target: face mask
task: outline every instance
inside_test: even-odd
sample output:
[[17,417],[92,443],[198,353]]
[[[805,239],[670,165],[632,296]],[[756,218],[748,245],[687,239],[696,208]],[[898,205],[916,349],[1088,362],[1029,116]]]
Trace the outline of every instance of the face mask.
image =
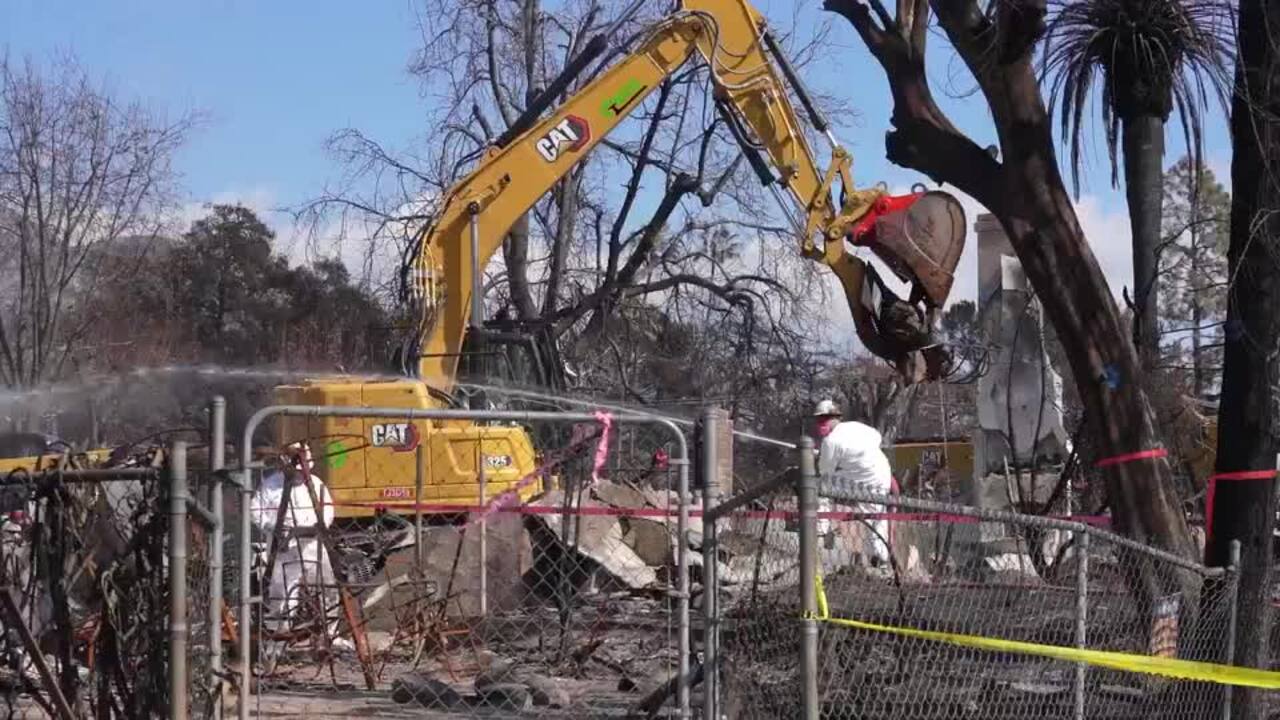
[[838,418],[828,417],[830,418],[823,418],[818,420],[816,429],[818,437],[826,437],[834,428],[838,423]]

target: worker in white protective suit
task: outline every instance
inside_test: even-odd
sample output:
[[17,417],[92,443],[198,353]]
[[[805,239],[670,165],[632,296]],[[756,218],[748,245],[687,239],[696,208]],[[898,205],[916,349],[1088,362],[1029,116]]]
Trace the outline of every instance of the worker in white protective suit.
[[[331,527],[334,519],[333,501],[323,481],[313,473],[314,466],[309,448],[296,444],[289,448],[292,455],[293,473],[277,470],[266,475],[253,498],[252,511],[254,524],[266,539],[261,552],[267,553],[279,519],[281,526],[278,540],[281,544],[276,553],[271,575],[267,615],[277,622],[268,623],[274,625],[281,623],[299,606],[304,585],[315,587],[334,582],[330,561],[314,530],[320,518],[324,519],[326,527]],[[285,500],[286,486],[288,490],[288,503],[282,519],[278,510]],[[312,501],[313,492],[322,505],[318,512]]]
[[[818,457],[820,511],[830,504],[829,498],[837,488],[848,488],[881,495],[889,495],[893,483],[891,466],[888,458],[881,449],[882,436],[875,428],[857,421],[842,421],[843,414],[832,400],[823,400],[814,408],[815,433],[821,441]],[[886,519],[863,520],[870,531],[861,533],[865,539],[862,552],[865,561],[874,567],[889,567],[889,523]],[[884,513],[887,509],[882,505],[860,504],[854,506],[857,512],[872,513]],[[826,532],[824,526],[820,525],[819,533]]]

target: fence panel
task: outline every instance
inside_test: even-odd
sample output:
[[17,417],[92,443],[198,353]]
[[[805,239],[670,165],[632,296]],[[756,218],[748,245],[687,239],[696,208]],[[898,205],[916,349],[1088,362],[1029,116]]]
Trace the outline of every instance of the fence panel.
[[[829,614],[873,626],[853,628],[823,622],[821,626],[818,686],[824,718],[1146,718],[1203,718],[1220,714],[1222,688],[1138,673],[1090,667],[1065,661],[897,634],[894,627],[1025,643],[1226,662],[1227,658],[1206,657],[1214,637],[1230,631],[1231,578],[1143,547],[1102,530],[1038,517],[986,511],[901,498],[894,500],[829,487],[833,505],[818,517],[828,522],[820,544],[819,563]],[[876,545],[892,547],[890,564],[877,563]]]
[[[154,447],[124,459],[119,467],[83,469],[88,459],[70,455],[51,463],[62,469],[13,472],[0,481],[0,654],[0,702],[7,717],[77,717],[122,718],[169,716],[173,704],[170,692],[171,545],[169,533],[174,507],[169,501],[168,453]],[[187,645],[188,674],[183,685],[192,688],[192,716],[208,717],[214,688],[209,667],[208,545],[209,515],[190,526],[187,538],[188,572],[179,580],[188,597],[187,619],[201,636]]]
[[[486,468],[485,485],[470,502],[457,503],[457,488],[440,487],[444,473],[428,471],[446,461],[431,441],[429,420],[415,418],[418,446],[375,447],[371,439],[316,437],[314,424],[287,423],[283,427],[296,430],[256,453],[252,518],[255,565],[253,628],[257,690],[250,707],[266,713],[357,713],[408,705],[450,717],[622,717],[645,703],[673,708],[679,695],[671,680],[680,673],[680,567],[689,553],[678,532],[680,445],[667,426],[633,422],[617,416],[538,414],[518,424],[534,439],[535,457],[505,457],[477,435],[466,457],[448,458],[460,467]],[[321,480],[333,463],[364,463],[366,478],[396,478],[387,487],[332,491]],[[485,427],[510,427],[512,420],[489,421]],[[468,439],[454,432],[455,447]],[[455,429],[466,414],[449,419]],[[517,476],[507,468],[532,468]],[[301,471],[309,460],[314,477]],[[414,466],[427,468],[419,481]]]
[[719,707],[732,718],[764,718],[789,717],[796,709],[800,695],[800,662],[799,526],[795,491],[789,487],[755,497],[748,506],[736,511],[717,523],[719,605],[721,609],[719,649],[721,656]]
[[215,571],[212,565],[216,525],[222,521],[217,511],[210,506],[213,484],[224,480],[203,467],[189,476],[187,487],[185,602],[187,669],[186,683],[188,704],[187,711],[190,718],[210,718],[221,705],[221,684],[214,672],[213,632],[221,632],[221,615],[211,602]]

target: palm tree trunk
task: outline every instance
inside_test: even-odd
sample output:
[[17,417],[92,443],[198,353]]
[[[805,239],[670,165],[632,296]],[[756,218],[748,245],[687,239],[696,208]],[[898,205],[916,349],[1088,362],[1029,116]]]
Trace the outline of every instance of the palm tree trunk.
[[1149,370],[1155,365],[1159,357],[1158,294],[1156,285],[1158,273],[1158,247],[1160,242],[1163,189],[1164,122],[1158,115],[1140,115],[1123,121],[1122,139],[1127,202],[1132,230],[1134,325],[1134,339],[1143,368]]

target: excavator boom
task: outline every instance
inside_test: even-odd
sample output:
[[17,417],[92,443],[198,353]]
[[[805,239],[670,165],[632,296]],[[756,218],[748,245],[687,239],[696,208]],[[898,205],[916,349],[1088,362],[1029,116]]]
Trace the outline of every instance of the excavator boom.
[[[479,270],[498,249],[511,226],[603,139],[667,77],[698,53],[711,70],[716,99],[732,131],[763,181],[777,183],[804,218],[799,228],[801,252],[832,267],[845,285],[861,338],[870,351],[899,366],[922,347],[901,341],[887,328],[878,308],[866,308],[860,302],[870,267],[849,251],[847,241],[871,248],[898,276],[914,285],[912,301],[940,308],[950,290],[951,276],[963,246],[964,222],[959,204],[947,194],[935,193],[889,197],[879,189],[857,190],[852,181],[850,155],[837,143],[772,38],[762,16],[745,0],[685,0],[680,10],[653,27],[639,39],[634,50],[599,75],[558,108],[503,145],[490,147],[475,169],[448,192],[435,222],[418,238],[409,267],[410,294],[421,322],[409,353],[417,359],[417,376],[443,392],[453,388],[468,327],[478,322],[473,288],[479,285]],[[803,102],[812,122],[831,143],[832,163],[825,172],[818,168],[783,77]],[[845,201],[838,207],[831,202],[838,180]]]
[[[933,314],[946,300],[964,237],[964,216],[953,197],[937,192],[890,197],[881,189],[857,189],[852,180],[852,157],[835,139],[759,14],[746,0],[684,0],[679,10],[623,44],[632,49],[549,113],[550,103],[569,89],[572,74],[581,72],[607,49],[608,36],[593,39],[508,131],[484,151],[474,168],[441,198],[434,221],[419,234],[402,269],[413,316],[419,319],[404,349],[403,363],[416,369],[417,379],[316,381],[277,388],[276,400],[285,404],[423,408],[451,402],[466,334],[482,329],[481,272],[515,223],[672,73],[697,56],[709,67],[716,106],[757,177],[767,185],[795,226],[800,253],[832,268],[844,287],[860,338],[871,352],[889,361],[910,381],[942,376],[947,368],[946,350],[932,340]],[[409,423],[397,418],[294,418],[280,425],[280,443],[303,442],[324,459],[316,468],[333,493],[341,515],[369,515],[377,508],[411,508],[411,478],[422,473],[432,502],[462,506],[508,491],[526,499],[540,492],[533,445],[524,428],[455,421]],[[857,246],[868,248],[913,289],[905,300],[882,283],[874,267],[854,253]],[[830,147],[830,162],[824,170],[817,165],[798,112],[789,98],[798,97],[810,123]]]

